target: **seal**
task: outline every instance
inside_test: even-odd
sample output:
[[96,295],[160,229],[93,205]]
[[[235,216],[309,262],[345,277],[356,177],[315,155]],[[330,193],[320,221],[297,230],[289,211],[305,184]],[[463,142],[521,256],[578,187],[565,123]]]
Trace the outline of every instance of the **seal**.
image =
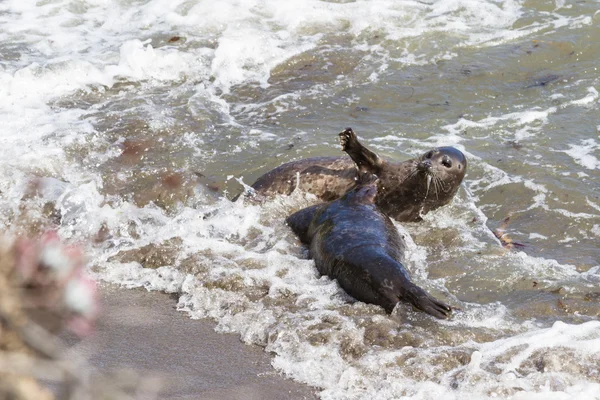
[[338,134],[342,148],[350,157],[314,157],[286,163],[268,172],[256,180],[252,187],[258,195],[291,194],[296,188],[314,194],[322,200],[329,201],[339,198],[355,185],[360,172],[367,172],[379,176],[377,204],[383,212],[400,222],[420,221],[425,214],[451,202],[458,190],[467,170],[467,160],[462,152],[452,147],[441,147],[429,150],[417,158],[395,163],[386,161],[360,143],[355,133],[350,127]]
[[406,246],[390,218],[377,208],[375,200],[377,196],[377,178],[363,179],[363,175],[374,176],[370,174],[363,174],[359,183],[339,199],[328,203],[315,205],[298,211],[287,218],[286,222],[302,243],[308,246],[310,257],[314,259],[317,268],[320,273],[338,281],[339,285],[349,294],[357,300],[382,306],[389,314],[399,301],[407,302],[416,308],[440,319],[447,318],[451,312],[451,307],[433,297],[411,281],[409,274],[403,265]]

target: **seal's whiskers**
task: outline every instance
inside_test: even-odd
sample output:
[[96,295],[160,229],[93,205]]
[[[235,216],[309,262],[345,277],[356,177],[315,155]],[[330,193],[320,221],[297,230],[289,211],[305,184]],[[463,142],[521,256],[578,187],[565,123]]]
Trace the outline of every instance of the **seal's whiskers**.
[[[427,197],[429,190],[432,179],[432,176],[429,174],[427,174],[426,177],[426,191],[425,198],[427,198]],[[434,187],[435,185],[435,180],[434,182]],[[434,189],[435,191],[435,188]]]

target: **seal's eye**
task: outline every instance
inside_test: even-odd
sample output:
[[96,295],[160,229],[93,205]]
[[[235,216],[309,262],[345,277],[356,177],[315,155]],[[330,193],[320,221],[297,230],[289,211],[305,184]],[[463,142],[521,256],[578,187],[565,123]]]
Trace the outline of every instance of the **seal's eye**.
[[443,165],[447,168],[451,168],[452,166],[452,161],[446,155],[442,160],[442,165]]
[[434,151],[433,150],[429,151],[427,154],[426,152],[425,158],[427,159],[431,159],[434,153]]

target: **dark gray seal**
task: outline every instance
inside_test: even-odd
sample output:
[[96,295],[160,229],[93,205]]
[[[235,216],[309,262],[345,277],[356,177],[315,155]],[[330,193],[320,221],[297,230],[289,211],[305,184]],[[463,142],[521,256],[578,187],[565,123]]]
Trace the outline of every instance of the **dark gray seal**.
[[390,219],[376,207],[377,185],[375,180],[358,184],[341,198],[332,202],[313,206],[300,210],[287,218],[286,222],[303,243],[309,247],[310,257],[314,259],[317,268],[320,273],[338,281],[339,285],[349,294],[357,300],[382,306],[389,314],[400,300],[411,304],[418,309],[439,318],[447,318],[451,311],[451,307],[433,297],[412,282],[407,270],[403,267],[405,243]]
[[318,157],[299,160],[284,164],[259,177],[252,187],[258,195],[291,194],[296,188],[314,194],[325,202],[339,198],[355,184],[359,171],[372,173],[379,177],[377,204],[384,213],[401,222],[420,221],[423,215],[450,202],[457,192],[467,169],[467,160],[461,151],[452,147],[441,147],[430,150],[417,158],[397,163],[386,161],[362,145],[350,127],[339,134],[342,149],[351,157]]

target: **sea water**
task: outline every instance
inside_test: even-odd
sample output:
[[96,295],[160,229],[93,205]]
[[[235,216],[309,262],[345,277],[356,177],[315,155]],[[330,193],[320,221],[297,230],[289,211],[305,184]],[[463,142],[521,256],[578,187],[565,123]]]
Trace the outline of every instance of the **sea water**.
[[[273,355],[273,368],[291,378],[315,387],[322,399],[600,399],[600,173],[600,1],[485,0],[479,1],[153,0],[4,0],[0,5],[0,221],[4,235],[33,234],[53,228],[67,241],[85,244],[91,270],[97,278],[127,286],[178,293],[178,308],[194,318],[214,318],[220,332],[237,332],[245,343],[262,346]],[[465,181],[452,204],[429,214],[420,223],[396,224],[408,237],[407,266],[418,285],[457,308],[451,319],[440,322],[401,303],[390,316],[375,306],[353,301],[333,280],[318,275],[313,263],[283,221],[287,215],[318,200],[302,192],[261,204],[228,200],[266,171],[287,161],[318,155],[341,155],[335,134],[350,125],[365,144],[388,160],[405,160],[436,146],[453,145],[465,153],[470,163]]]

